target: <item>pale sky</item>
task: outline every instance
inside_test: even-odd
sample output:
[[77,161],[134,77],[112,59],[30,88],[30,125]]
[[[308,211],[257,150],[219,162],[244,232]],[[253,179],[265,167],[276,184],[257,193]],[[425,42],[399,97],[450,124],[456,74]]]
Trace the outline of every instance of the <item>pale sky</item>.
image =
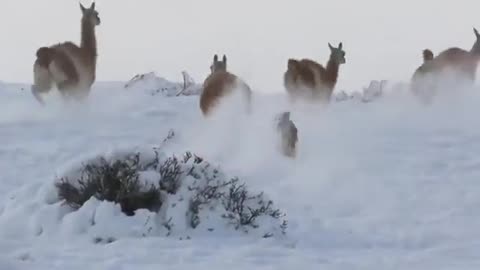
[[[154,0],[97,0],[97,6],[102,22],[97,31],[99,51],[97,79],[101,81],[119,80],[126,81],[136,74],[152,71],[170,80],[181,80],[180,72],[185,69],[198,82],[202,82],[208,72],[214,53],[228,54],[229,70],[243,78],[256,91],[283,91],[282,80],[288,58],[311,58],[322,64],[326,64],[329,54],[328,41],[335,45],[343,41],[347,63],[341,67],[337,90],[358,90],[374,79],[408,80],[416,67],[421,61],[421,51],[428,46],[436,53],[451,46],[470,49],[474,41],[473,26],[480,28],[480,0],[333,0],[329,1],[311,0],[183,0],[170,1]],[[68,0],[2,0],[0,8],[0,80],[10,82],[31,82],[35,52],[38,47],[70,40],[77,43],[80,39],[80,12],[78,1]],[[84,5],[89,5],[91,0],[83,0]]]

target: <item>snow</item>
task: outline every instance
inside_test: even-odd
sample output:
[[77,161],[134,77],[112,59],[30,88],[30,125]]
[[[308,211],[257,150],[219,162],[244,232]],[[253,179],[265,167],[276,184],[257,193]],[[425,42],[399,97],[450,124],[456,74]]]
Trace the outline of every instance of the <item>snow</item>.
[[202,86],[198,84],[192,79],[188,73],[182,71],[183,83],[177,83],[169,81],[162,77],[157,76],[154,72],[151,72],[143,74],[138,74],[135,76],[128,82],[124,86],[124,88],[133,91],[139,90],[144,91],[152,95],[160,94],[168,97],[180,95],[197,95],[201,92]]
[[[124,88],[124,82],[97,83],[87,104],[63,104],[55,93],[46,98],[47,106],[42,108],[20,84],[0,83],[0,238],[0,269],[159,269],[293,269],[477,269],[480,265],[480,214],[480,185],[478,181],[480,174],[480,129],[477,124],[480,111],[480,89],[455,89],[455,95],[441,96],[433,106],[425,107],[418,103],[397,84],[379,94],[373,90],[360,92],[324,108],[307,105],[288,106],[285,93],[271,94],[255,93],[253,115],[243,115],[235,100],[226,100],[212,119],[203,119],[196,95],[172,97]],[[54,180],[97,155],[114,156],[125,149],[151,149],[160,146],[165,156],[180,156],[187,151],[200,155],[231,177],[238,176],[254,194],[263,191],[286,215],[288,222],[287,234],[283,238],[236,234],[229,230],[199,233],[189,238],[150,234],[146,223],[153,226],[159,216],[142,209],[133,217],[124,216],[117,205],[92,199],[75,212],[56,200]],[[274,117],[284,111],[289,111],[299,133],[298,154],[294,160],[281,155],[276,147]],[[164,143],[164,138],[172,128],[177,136]],[[156,177],[150,173],[145,180]]]
[[[54,227],[66,228],[67,232],[77,234],[85,232],[93,239],[120,239],[128,237],[167,236],[190,239],[204,233],[231,235],[255,235],[259,237],[275,237],[284,235],[284,222],[281,211],[262,193],[255,194],[236,178],[228,178],[220,168],[190,153],[186,153],[181,157],[165,157],[161,147],[147,149],[129,149],[94,157],[63,173],[55,179],[55,186],[63,186],[62,190],[52,204],[42,207],[58,209],[47,211],[60,212],[65,206],[57,204],[65,199],[71,206],[70,212],[64,214],[59,220],[70,220],[67,224],[55,224]],[[135,193],[137,197],[122,197],[129,200],[121,206],[100,200],[107,198],[118,182],[109,181],[106,176],[99,179],[99,173],[107,170],[109,175],[116,170],[116,175],[129,175],[129,178],[123,176],[123,185],[129,187],[130,193]],[[147,208],[160,214],[157,215],[143,209],[137,210],[130,208],[139,202],[138,193],[151,191],[153,187],[158,193],[156,203]],[[72,187],[83,191],[82,186],[90,186],[85,190],[91,190],[92,182],[95,189],[107,190],[84,202],[79,202],[78,197],[68,202]],[[41,220],[37,230],[43,233],[45,226],[52,226],[51,221],[43,225]],[[124,205],[126,214],[131,212],[131,218],[121,213]],[[14,200],[13,206],[23,203]],[[119,228],[112,229],[112,223]],[[135,185],[137,180],[140,185]],[[6,208],[6,213],[11,210]],[[119,170],[113,168],[125,168]],[[95,195],[90,193],[89,197]]]

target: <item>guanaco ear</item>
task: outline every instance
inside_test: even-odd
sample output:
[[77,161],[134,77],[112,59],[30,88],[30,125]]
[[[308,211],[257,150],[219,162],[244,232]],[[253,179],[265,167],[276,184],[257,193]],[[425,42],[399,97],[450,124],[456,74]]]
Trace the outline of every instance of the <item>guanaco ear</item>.
[[343,47],[343,46],[342,42],[340,42],[339,45],[338,49],[339,48],[341,51]]
[[95,10],[95,1],[93,1],[90,7],[90,10]]
[[85,13],[86,9],[82,4],[83,3],[79,3],[82,13]]
[[480,34],[476,28],[474,27],[473,29],[477,39],[480,39]]
[[335,50],[334,49],[334,48],[329,42],[328,45],[331,51]]
[[227,63],[227,59],[226,55],[223,55],[223,59],[222,60],[225,65]]
[[213,62],[214,60],[214,63],[217,63],[218,61],[218,56],[216,53],[214,56]]

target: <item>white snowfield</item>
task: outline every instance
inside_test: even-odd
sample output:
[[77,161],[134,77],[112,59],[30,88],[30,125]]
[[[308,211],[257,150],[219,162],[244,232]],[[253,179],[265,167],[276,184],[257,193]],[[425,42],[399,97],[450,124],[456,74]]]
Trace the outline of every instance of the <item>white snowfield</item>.
[[[43,107],[35,101],[27,86],[0,82],[0,270],[104,269],[145,269],[339,269],[343,270],[432,269],[480,269],[480,89],[450,89],[453,94],[441,96],[433,106],[423,107],[402,87],[386,87],[383,91],[375,90],[383,83],[377,82],[363,92],[350,96],[341,92],[327,109],[305,104],[290,107],[284,92],[273,94],[255,93],[253,114],[244,116],[235,100],[226,100],[212,119],[203,119],[194,82],[187,94],[176,96],[183,83],[170,83],[162,89],[162,80],[151,73],[146,81],[127,86],[122,82],[97,83],[88,102],[82,105],[62,103],[58,95],[53,93],[46,97],[47,106]],[[58,201],[54,182],[96,155],[111,155],[123,149],[151,149],[158,146],[164,156],[181,156],[188,151],[200,156],[222,171],[226,178],[238,177],[255,194],[263,192],[285,216],[288,223],[286,233],[263,239],[263,233],[236,231],[212,215],[202,216],[208,225],[193,230],[180,221],[184,218],[183,204],[158,215],[142,209],[130,218],[123,214],[117,205],[92,199],[76,212]],[[274,119],[277,114],[288,110],[299,131],[298,157],[294,160],[282,156],[278,150]],[[171,216],[178,221],[174,233],[167,235],[156,221],[159,215]],[[278,226],[270,220],[260,220],[259,229]],[[176,131],[174,138],[163,143],[170,130]],[[146,173],[145,182],[156,174]]]

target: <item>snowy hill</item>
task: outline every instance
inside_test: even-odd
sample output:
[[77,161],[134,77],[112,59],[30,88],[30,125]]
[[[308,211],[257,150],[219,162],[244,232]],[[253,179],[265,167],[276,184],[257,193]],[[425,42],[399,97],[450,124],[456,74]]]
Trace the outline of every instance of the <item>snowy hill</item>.
[[[360,94],[338,94],[338,101],[327,108],[304,105],[290,107],[284,93],[272,94],[256,93],[252,116],[239,115],[234,100],[226,101],[214,118],[206,120],[202,117],[198,104],[197,90],[176,96],[182,89],[182,83],[170,83],[164,87],[159,76],[151,74],[133,84],[114,82],[97,84],[88,103],[83,106],[62,104],[53,93],[48,99],[47,106],[42,108],[22,85],[0,84],[0,234],[0,269],[216,269],[422,269],[478,269],[480,249],[480,214],[480,187],[478,180],[480,173],[480,128],[476,125],[480,109],[480,89],[472,89],[461,95],[440,98],[434,106],[424,108],[397,86],[388,86],[389,92],[378,91],[381,82],[373,83]],[[132,217],[124,215],[118,206],[92,199],[76,212],[57,200],[55,185],[59,178],[72,175],[79,166],[99,155],[110,157],[122,149],[153,149],[160,146],[163,157],[183,156],[186,152],[195,153],[221,172],[221,179],[239,178],[251,194],[262,194],[284,213],[288,223],[285,235],[263,238],[264,233],[238,233],[218,218],[224,211],[203,212],[202,217],[209,225],[191,233],[182,222],[185,211],[176,210],[169,200],[168,214],[176,220],[176,232],[168,236],[162,228],[149,230],[159,216],[143,210]],[[288,110],[299,131],[299,149],[297,159],[293,160],[280,155],[273,142],[276,135],[273,120],[277,113]],[[260,229],[277,227],[278,223],[263,219],[258,222]],[[163,141],[171,129],[176,132],[172,140]],[[156,177],[155,171],[143,170],[150,179]],[[187,189],[178,194],[189,198],[192,190]],[[179,202],[177,210],[187,206]],[[211,231],[211,225],[221,229]],[[159,90],[162,94],[151,98]]]

